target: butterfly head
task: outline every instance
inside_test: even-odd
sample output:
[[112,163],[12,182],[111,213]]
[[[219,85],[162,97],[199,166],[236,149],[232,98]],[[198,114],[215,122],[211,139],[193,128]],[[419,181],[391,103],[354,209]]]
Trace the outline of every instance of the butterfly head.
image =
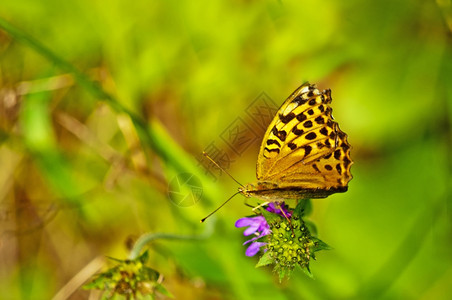
[[255,190],[257,188],[254,185],[249,183],[244,186],[239,187],[238,190],[241,194],[248,198],[252,196],[250,192],[251,191]]

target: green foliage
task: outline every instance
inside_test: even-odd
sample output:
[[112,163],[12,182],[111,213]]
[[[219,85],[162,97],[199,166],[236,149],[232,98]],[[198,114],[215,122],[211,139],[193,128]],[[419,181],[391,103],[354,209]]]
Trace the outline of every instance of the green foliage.
[[274,258],[272,256],[271,252],[267,251],[268,252],[264,252],[264,253],[259,259],[258,263],[256,264],[256,268],[266,266],[271,264],[274,263]]
[[294,210],[294,214],[300,218],[300,219],[304,217],[304,216],[308,216],[312,213],[313,207],[311,199],[305,199],[301,200],[298,200],[299,202],[296,206]]
[[118,263],[106,271],[97,275],[92,281],[84,285],[84,289],[98,289],[103,291],[109,295],[108,298],[113,298],[115,294],[123,296],[127,299],[145,299],[149,298],[154,299],[156,292],[168,297],[173,298],[171,294],[162,284],[163,278],[160,273],[153,269],[146,266],[149,255],[147,250],[142,255],[133,260],[122,260],[112,259]]

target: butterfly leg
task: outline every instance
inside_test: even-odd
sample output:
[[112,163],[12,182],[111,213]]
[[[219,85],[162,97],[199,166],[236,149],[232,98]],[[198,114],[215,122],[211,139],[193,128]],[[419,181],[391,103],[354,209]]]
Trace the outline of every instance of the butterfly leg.
[[265,202],[261,204],[260,204],[257,206],[252,205],[248,203],[247,204],[247,200],[246,198],[244,204],[249,207],[253,209],[252,210],[255,214],[256,212],[256,210],[268,204],[270,202]]
[[265,201],[267,202],[264,202],[260,204],[252,209],[254,213],[257,209],[258,209],[269,204],[269,202]]
[[293,226],[292,225],[291,221],[290,219],[284,211],[283,206],[282,208],[281,202],[275,202],[275,203],[280,210],[281,212],[288,222],[291,228],[292,234],[295,235]]
[[245,198],[244,202],[244,206],[245,205],[253,209],[255,208],[255,206],[251,204],[250,204],[246,201],[248,201],[248,198]]

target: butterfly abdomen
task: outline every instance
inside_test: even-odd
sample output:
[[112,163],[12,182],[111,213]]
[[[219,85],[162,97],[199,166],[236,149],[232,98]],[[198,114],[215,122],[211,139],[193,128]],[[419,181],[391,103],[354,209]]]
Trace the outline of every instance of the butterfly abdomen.
[[289,187],[285,188],[263,189],[246,191],[250,196],[261,199],[267,201],[276,201],[293,200],[312,199],[325,198],[332,194],[346,192],[348,188],[347,186],[343,187],[333,188],[328,189],[312,188]]

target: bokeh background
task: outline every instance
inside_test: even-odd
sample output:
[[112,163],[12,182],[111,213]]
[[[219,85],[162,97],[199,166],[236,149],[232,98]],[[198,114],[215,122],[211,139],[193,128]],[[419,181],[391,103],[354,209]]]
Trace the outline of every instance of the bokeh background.
[[[128,1],[70,0],[22,1],[1,1],[0,7],[0,299],[96,299],[100,295],[80,288],[81,283],[98,270],[111,264],[102,257],[127,258],[133,241],[143,233],[164,233],[199,237],[195,240],[159,239],[150,244],[150,266],[165,275],[164,285],[178,299],[450,299],[452,294],[451,147],[452,84],[451,33],[452,27],[451,2],[447,0],[425,1],[333,1]],[[252,213],[240,195],[202,225],[198,221],[234,193],[238,185],[218,170],[207,168],[199,153],[207,149],[242,183],[254,181],[256,159],[263,131],[248,115],[248,107],[263,97],[278,105],[305,80],[333,90],[333,114],[349,137],[354,163],[348,192],[313,201],[312,221],[318,226],[319,237],[335,249],[319,253],[311,268],[315,279],[308,278],[300,269],[280,284],[270,268],[254,268],[258,258],[245,257],[243,230],[233,227],[236,219]],[[203,196],[191,205],[177,205],[168,196],[168,183],[182,173],[194,174],[202,183]],[[246,148],[238,142],[225,141],[238,122],[248,128]],[[102,93],[92,81],[109,94]]]

